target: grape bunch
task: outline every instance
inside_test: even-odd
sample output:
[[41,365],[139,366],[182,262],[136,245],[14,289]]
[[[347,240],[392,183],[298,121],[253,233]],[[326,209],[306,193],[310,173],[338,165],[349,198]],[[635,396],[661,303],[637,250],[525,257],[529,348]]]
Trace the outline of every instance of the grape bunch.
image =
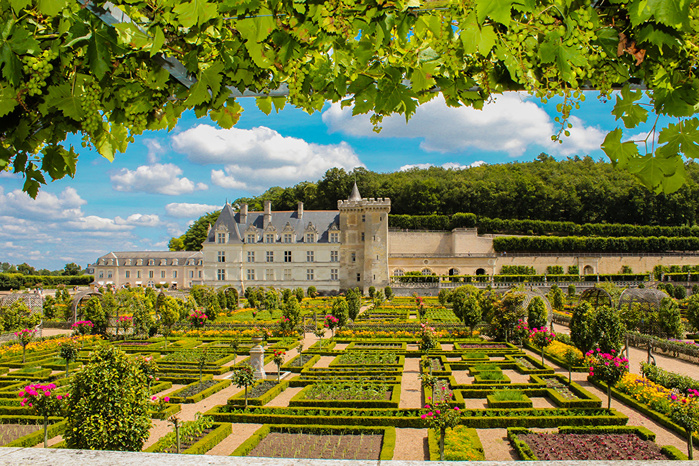
[[85,114],[82,124],[84,133],[94,135],[100,130],[102,123],[102,117],[99,112],[100,104],[100,89],[96,81],[93,81],[84,85],[84,91],[81,96],[81,104]]
[[126,125],[130,130],[132,134],[140,134],[147,128],[148,122],[148,113],[145,112],[136,104],[135,99],[142,96],[143,90],[139,92],[133,89],[124,89],[119,95],[126,119]]
[[29,55],[22,57],[23,67],[23,71],[29,78],[27,81],[27,93],[29,96],[40,95],[43,89],[46,85],[46,81],[49,77],[54,66],[50,63],[53,59],[57,58],[57,54],[50,49],[46,49],[37,57]]

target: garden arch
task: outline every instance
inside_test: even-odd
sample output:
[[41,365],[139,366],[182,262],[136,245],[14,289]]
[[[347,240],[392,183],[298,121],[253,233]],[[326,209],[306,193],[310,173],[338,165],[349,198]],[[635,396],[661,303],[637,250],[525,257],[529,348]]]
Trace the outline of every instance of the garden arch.
[[98,291],[87,290],[79,292],[73,296],[72,303],[73,318],[72,321],[74,324],[77,320],[77,316],[78,308],[80,304],[85,298],[89,299],[94,296],[102,297],[103,295]]
[[595,309],[599,307],[604,305],[614,307],[615,305],[613,297],[605,290],[602,288],[593,287],[586,290],[581,293],[580,297],[580,301],[586,301],[590,303]]
[[587,265],[583,268],[583,275],[591,275],[595,274],[593,266]]
[[660,290],[647,288],[642,289],[638,288],[628,288],[620,294],[618,306],[620,308],[625,305],[630,307],[635,304],[639,305],[644,312],[652,312],[658,310],[663,299],[669,297],[666,293]]

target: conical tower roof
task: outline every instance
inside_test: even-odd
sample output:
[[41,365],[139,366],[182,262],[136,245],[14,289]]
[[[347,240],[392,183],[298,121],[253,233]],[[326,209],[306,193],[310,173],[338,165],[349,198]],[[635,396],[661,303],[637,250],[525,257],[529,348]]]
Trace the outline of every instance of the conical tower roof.
[[355,181],[350,195],[348,200],[351,201],[361,201],[362,199],[357,186],[356,181]]

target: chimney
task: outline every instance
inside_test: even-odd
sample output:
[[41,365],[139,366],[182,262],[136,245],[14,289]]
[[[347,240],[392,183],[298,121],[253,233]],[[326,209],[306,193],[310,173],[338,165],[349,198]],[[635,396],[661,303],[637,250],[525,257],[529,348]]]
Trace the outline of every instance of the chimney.
[[264,203],[264,213],[263,224],[263,228],[267,228],[267,227],[271,222],[271,216],[272,218],[271,209],[271,200],[265,200]]
[[247,222],[248,207],[247,203],[243,203],[240,207],[239,214],[240,220],[239,218],[239,223],[244,224],[248,223]]
[[297,212],[298,210],[297,216],[300,221],[303,217],[303,202],[299,201],[298,203],[298,207]]

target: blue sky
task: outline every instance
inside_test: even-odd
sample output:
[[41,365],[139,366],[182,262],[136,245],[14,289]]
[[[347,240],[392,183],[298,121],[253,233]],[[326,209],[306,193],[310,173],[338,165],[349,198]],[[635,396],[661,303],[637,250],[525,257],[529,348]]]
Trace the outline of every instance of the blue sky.
[[[82,148],[78,136],[68,139],[80,152],[76,177],[48,183],[34,201],[20,191],[23,180],[18,176],[0,172],[0,262],[28,263],[38,268],[57,269],[72,261],[84,267],[109,251],[166,249],[169,238],[182,233],[193,220],[235,198],[259,194],[271,186],[290,186],[303,180],[319,180],[327,169],[337,166],[349,169],[359,165],[378,172],[393,172],[410,166],[429,164],[464,169],[475,163],[492,164],[532,160],[542,151],[559,158],[590,155],[596,159],[605,157],[599,147],[607,131],[622,125],[610,114],[614,102],[601,103],[592,92],[574,113],[572,135],[560,145],[549,140],[555,131],[555,100],[545,105],[535,99],[509,92],[481,110],[447,108],[440,96],[422,106],[407,125],[403,116],[385,118],[381,134],[375,134],[366,116],[351,117],[351,109],[327,104],[323,111],[311,115],[287,105],[283,111],[268,116],[257,110],[254,99],[240,99],[245,111],[232,131],[219,128],[207,118],[197,119],[191,111],[185,114],[173,132],[145,132],[111,163],[92,150]],[[633,139],[648,127],[626,134]]]

